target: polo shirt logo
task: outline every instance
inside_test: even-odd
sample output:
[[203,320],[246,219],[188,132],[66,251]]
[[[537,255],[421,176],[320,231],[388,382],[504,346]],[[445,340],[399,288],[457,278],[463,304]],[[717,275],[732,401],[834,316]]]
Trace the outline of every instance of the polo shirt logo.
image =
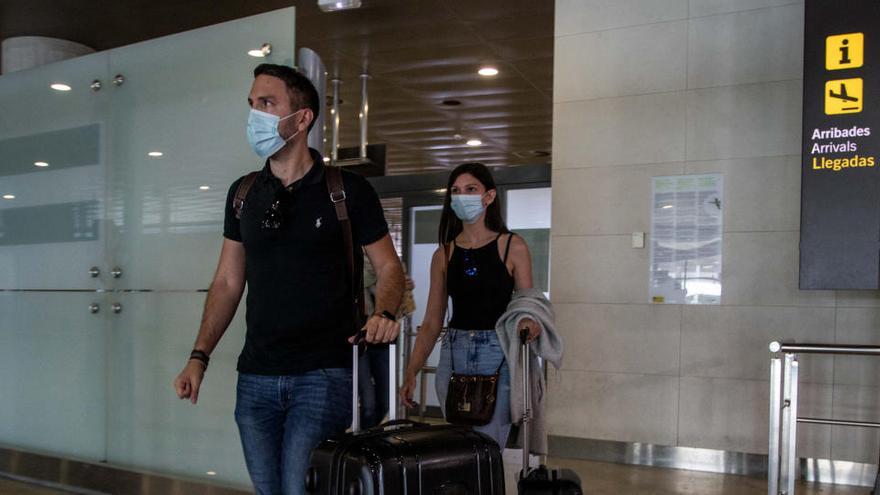
[[319,217],[316,219],[315,226],[316,229],[321,227],[322,225],[322,217]]

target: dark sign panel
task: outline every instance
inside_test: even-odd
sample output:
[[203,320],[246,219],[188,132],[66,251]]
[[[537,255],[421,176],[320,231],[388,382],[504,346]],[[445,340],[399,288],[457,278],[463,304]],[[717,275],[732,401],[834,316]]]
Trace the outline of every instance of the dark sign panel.
[[800,248],[800,289],[880,289],[880,161],[880,49],[880,0],[806,0],[805,24],[801,237]]

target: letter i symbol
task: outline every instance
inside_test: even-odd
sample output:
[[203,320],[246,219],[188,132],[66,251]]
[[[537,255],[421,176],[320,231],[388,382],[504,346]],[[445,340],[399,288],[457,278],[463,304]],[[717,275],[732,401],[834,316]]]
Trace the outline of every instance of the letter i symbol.
[[841,43],[843,45],[839,49],[841,53],[841,60],[838,62],[841,64],[850,64],[851,62],[849,55],[849,49],[848,45],[849,41],[848,39],[843,39]]

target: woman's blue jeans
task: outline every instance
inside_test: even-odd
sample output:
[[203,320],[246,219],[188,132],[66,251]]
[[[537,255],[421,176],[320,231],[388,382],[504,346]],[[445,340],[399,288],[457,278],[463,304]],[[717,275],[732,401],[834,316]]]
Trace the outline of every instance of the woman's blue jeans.
[[[455,371],[462,374],[485,375],[493,375],[504,359],[504,354],[494,330],[486,330],[476,331],[449,329],[441,344],[440,360],[437,368],[435,384],[437,394],[444,412],[449,380],[452,374],[452,358],[454,357]],[[506,444],[511,427],[510,406],[510,375],[506,360],[501,367],[495,411],[489,424],[473,428],[477,431],[493,437],[503,451]]]

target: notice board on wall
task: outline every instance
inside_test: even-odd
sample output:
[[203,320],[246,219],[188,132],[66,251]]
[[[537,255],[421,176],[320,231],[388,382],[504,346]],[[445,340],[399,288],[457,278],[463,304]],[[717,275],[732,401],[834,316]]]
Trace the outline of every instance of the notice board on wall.
[[880,289],[880,149],[880,0],[807,0],[805,6],[805,30],[800,260],[800,289]]

